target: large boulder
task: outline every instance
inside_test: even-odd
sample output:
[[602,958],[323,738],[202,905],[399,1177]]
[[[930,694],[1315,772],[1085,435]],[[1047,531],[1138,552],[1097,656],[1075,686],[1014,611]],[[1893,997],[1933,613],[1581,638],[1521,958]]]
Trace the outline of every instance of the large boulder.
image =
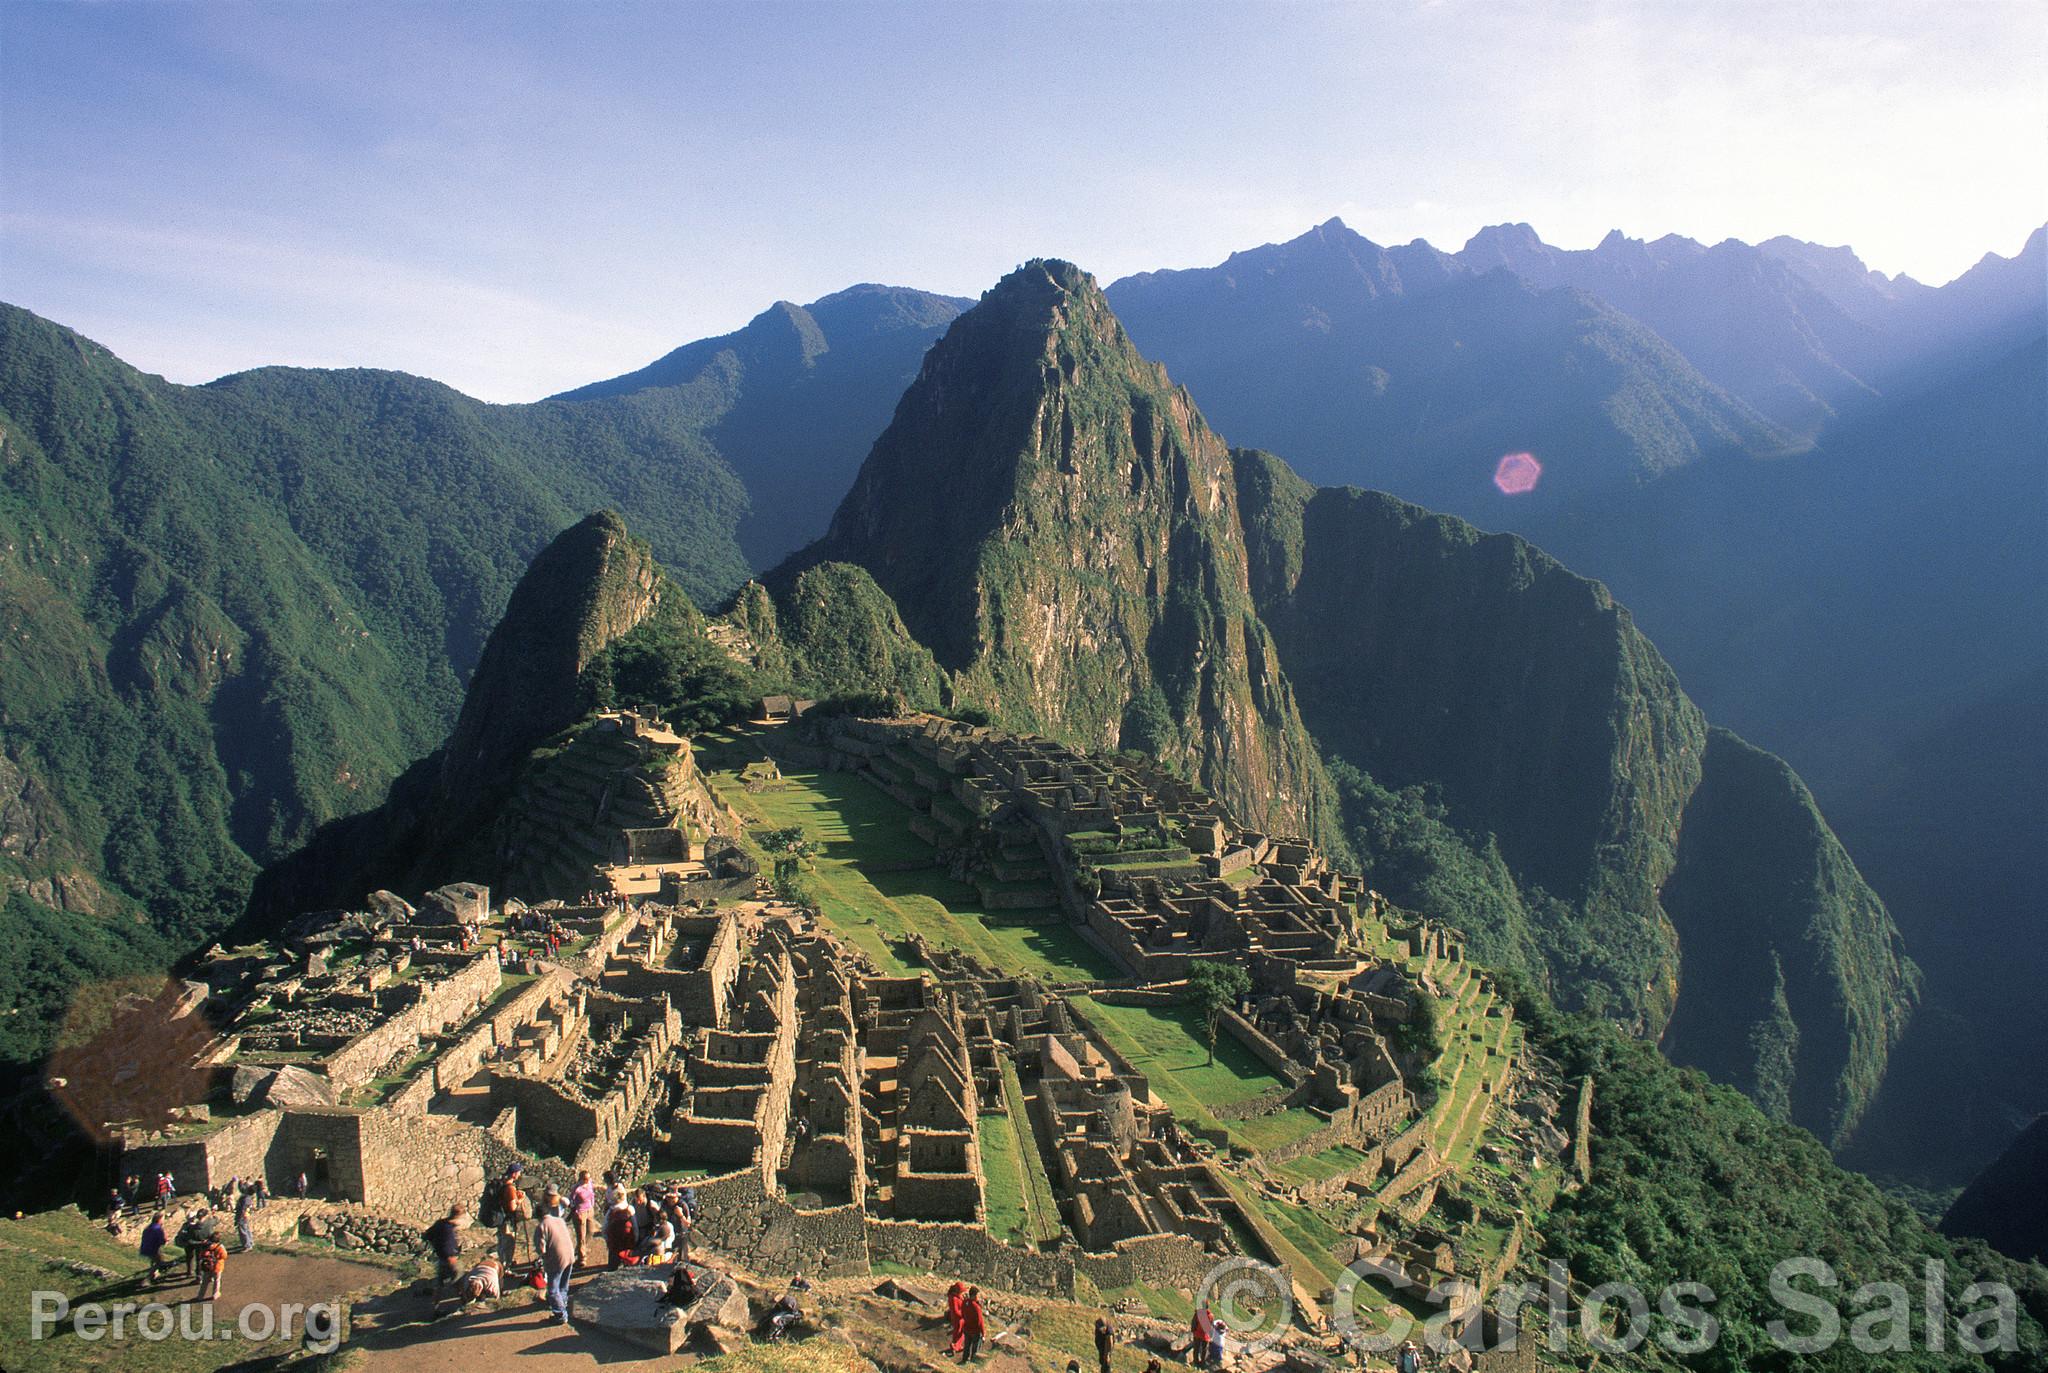
[[244,1064],[235,1067],[231,1076],[229,1091],[232,1102],[237,1105],[246,1105],[258,1098],[276,1075],[271,1069]]
[[380,889],[369,894],[364,901],[373,925],[380,928],[395,923],[412,923],[416,913],[411,904],[390,891]]
[[673,1355],[682,1351],[694,1331],[701,1328],[734,1333],[746,1330],[750,1311],[745,1296],[730,1277],[700,1265],[692,1265],[703,1295],[688,1309],[679,1309],[661,1301],[673,1270],[667,1267],[622,1269],[598,1274],[572,1293],[572,1315],[579,1324],[596,1327],[625,1341],[658,1353]]
[[489,910],[489,888],[478,884],[458,881],[426,893],[417,917],[422,924],[479,926],[487,917]]
[[287,1065],[278,1069],[263,1091],[266,1104],[278,1107],[307,1107],[330,1106],[336,1104],[333,1086],[325,1077],[297,1065]]

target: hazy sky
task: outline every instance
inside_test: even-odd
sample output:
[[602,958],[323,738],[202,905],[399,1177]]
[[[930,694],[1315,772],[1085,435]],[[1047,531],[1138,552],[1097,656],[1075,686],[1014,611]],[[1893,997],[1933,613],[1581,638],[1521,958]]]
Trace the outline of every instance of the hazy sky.
[[1498,3],[1494,0],[1348,4],[674,5],[599,3],[64,5],[0,0],[0,296],[83,331],[142,367],[188,382],[263,363],[401,367],[492,400],[522,400],[639,366],[678,343],[735,328],[777,297],[802,301],[868,279],[973,295],[1027,256],[1063,255],[1107,280],[1138,269],[1212,264],[1237,249],[1292,236],[1334,214],[1380,243],[1424,237],[1450,250],[1484,224],[1525,219],[1552,243],[1587,247],[1608,231],[1754,240],[1780,233],[1855,247],[1872,266],[1941,283],[1990,250],[2011,256],[2048,213],[2048,3]]

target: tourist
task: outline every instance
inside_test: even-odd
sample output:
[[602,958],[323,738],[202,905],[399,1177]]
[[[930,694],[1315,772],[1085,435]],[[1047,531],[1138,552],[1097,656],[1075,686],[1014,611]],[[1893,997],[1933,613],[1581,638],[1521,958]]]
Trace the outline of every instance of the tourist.
[[696,1191],[693,1186],[686,1186],[681,1189],[679,1198],[685,1213],[693,1222],[698,1215],[698,1201]]
[[575,1239],[569,1223],[558,1214],[544,1214],[533,1229],[533,1247],[546,1279],[545,1286],[546,1298],[556,1324],[568,1323],[569,1289],[575,1266]]
[[572,1235],[574,1231],[567,1205],[562,1194],[551,1185],[544,1190],[541,1209],[541,1216],[559,1219],[570,1225]]
[[1420,1352],[1413,1341],[1404,1341],[1398,1355],[1396,1365],[1398,1373],[1420,1373]]
[[966,1285],[956,1280],[949,1289],[947,1295],[947,1318],[949,1333],[948,1353],[959,1354],[964,1338],[964,1317],[963,1313]]
[[635,1190],[633,1197],[633,1207],[635,1215],[636,1231],[643,1239],[652,1233],[656,1219],[656,1208],[645,1188]]
[[238,1238],[240,1252],[248,1252],[255,1247],[251,1210],[254,1195],[252,1191],[246,1188],[241,1190],[235,1202],[234,1217]]
[[460,1202],[450,1206],[445,1217],[433,1224],[425,1233],[426,1243],[437,1259],[436,1282],[444,1288],[455,1281],[458,1275],[457,1262],[461,1247],[460,1230],[466,1209]]
[[174,1185],[169,1173],[160,1172],[156,1175],[155,1192],[159,1205],[166,1204],[174,1194]]
[[622,1196],[608,1211],[605,1226],[605,1238],[609,1253],[608,1269],[615,1270],[623,1264],[631,1262],[638,1235],[632,1207]]
[[118,1233],[118,1223],[124,1204],[120,1189],[111,1189],[107,1211],[107,1219],[111,1233]]
[[498,1255],[502,1263],[508,1266],[515,1261],[518,1238],[522,1231],[529,1208],[526,1196],[519,1184],[524,1165],[514,1162],[500,1181],[497,1191],[498,1215]]
[[188,1215],[178,1231],[174,1241],[180,1249],[184,1263],[184,1277],[189,1280],[196,1276],[196,1264],[199,1251],[212,1239],[212,1233],[207,1210],[203,1205]]
[[589,1260],[586,1253],[594,1234],[596,1215],[597,1193],[588,1170],[582,1170],[570,1195],[570,1206],[574,1228],[577,1239],[579,1265],[588,1266]]
[[140,1256],[147,1260],[149,1265],[145,1278],[146,1282],[153,1284],[158,1280],[165,1266],[163,1253],[167,1240],[163,1214],[159,1211],[152,1216],[142,1233],[139,1248]]
[[460,1306],[487,1300],[497,1300],[502,1294],[503,1265],[494,1255],[485,1254],[463,1278],[460,1291]]
[[309,1190],[309,1180],[306,1172],[302,1171],[297,1175],[295,1186],[297,1196],[302,1202],[307,1198]]
[[765,1334],[769,1341],[778,1340],[790,1326],[801,1318],[800,1304],[795,1290],[786,1290],[771,1308],[767,1316]]
[[691,1244],[694,1225],[687,1211],[679,1202],[670,1215],[671,1224],[675,1234],[677,1256],[684,1261],[688,1261],[692,1255]]
[[202,1301],[219,1300],[227,1257],[227,1251],[217,1238],[209,1238],[197,1256],[197,1266],[200,1277],[200,1284],[196,1300]]
[[978,1354],[981,1343],[986,1331],[986,1317],[978,1286],[969,1288],[962,1306],[962,1345],[959,1358],[962,1364],[970,1363]]
[[1161,1362],[1157,1357],[1148,1358],[1144,1373],[1163,1373]]
[[253,1187],[254,1195],[254,1209],[260,1210],[267,1208],[268,1200],[267,1178],[260,1175],[254,1181]]
[[665,1212],[657,1211],[654,1215],[652,1227],[639,1247],[640,1255],[646,1263],[653,1264],[667,1261],[674,1249],[675,1235],[673,1224]]
[[1190,1356],[1192,1364],[1198,1368],[1207,1366],[1210,1347],[1213,1336],[1213,1320],[1208,1301],[1202,1301],[1196,1309],[1191,1324]]
[[1106,1316],[1098,1316],[1094,1325],[1093,1337],[1098,1356],[1099,1369],[1100,1373],[1111,1373],[1111,1357],[1114,1344],[1114,1328]]
[[1212,1318],[1209,1358],[1211,1367],[1218,1370],[1227,1369],[1227,1342],[1228,1328],[1224,1321]]

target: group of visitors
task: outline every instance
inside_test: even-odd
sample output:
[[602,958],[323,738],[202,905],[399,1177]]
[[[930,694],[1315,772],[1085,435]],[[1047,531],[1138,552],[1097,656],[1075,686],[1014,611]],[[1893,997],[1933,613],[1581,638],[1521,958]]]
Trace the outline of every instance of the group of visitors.
[[[584,1169],[566,1195],[552,1185],[541,1188],[537,1203],[523,1185],[524,1165],[514,1161],[490,1190],[498,1238],[492,1262],[476,1264],[458,1278],[459,1234],[464,1212],[459,1206],[427,1232],[427,1242],[441,1260],[436,1278],[444,1290],[455,1288],[464,1303],[501,1295],[506,1274],[526,1256],[556,1320],[567,1321],[568,1286],[576,1268],[595,1266],[600,1238],[607,1252],[607,1268],[670,1262],[687,1269],[697,1209],[695,1188],[679,1185],[628,1190],[615,1172],[606,1172],[599,1183]],[[683,1285],[692,1288],[697,1280],[693,1273]]]
[[[154,1285],[169,1275],[174,1261],[169,1251],[175,1247],[183,1258],[183,1281],[199,1280],[198,1301],[219,1300],[229,1253],[219,1235],[219,1219],[203,1204],[180,1216],[171,1216],[163,1209],[154,1210],[141,1233],[138,1252],[147,1265],[143,1280],[146,1285]],[[179,1221],[174,1238],[169,1226]]]

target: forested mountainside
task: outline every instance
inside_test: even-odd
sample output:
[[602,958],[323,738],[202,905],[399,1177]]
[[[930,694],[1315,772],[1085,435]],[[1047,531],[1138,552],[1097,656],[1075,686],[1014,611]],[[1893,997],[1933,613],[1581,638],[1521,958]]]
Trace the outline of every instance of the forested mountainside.
[[1788,767],[1704,720],[1668,666],[1601,585],[1577,577],[1528,544],[1367,491],[1311,488],[1271,455],[1246,452],[1238,458],[1258,599],[1317,741],[1347,766],[1338,776],[1361,855],[1390,896],[1463,922],[1497,960],[1545,970],[1562,1000],[1664,1030],[1667,1049],[1833,1140],[1843,1138],[1871,1100],[1912,1004],[1916,978],[1895,928]]
[[[1313,489],[1267,455],[1228,452],[1182,393],[1132,347],[1091,279],[1067,264],[1032,262],[1002,281],[935,346],[824,540],[768,581],[773,588],[815,560],[864,566],[951,677],[953,693],[1007,723],[1086,745],[1152,751],[1233,801],[1356,849],[1391,896],[1471,930],[1486,958],[1536,971],[1567,1005],[1592,1007],[1655,1034],[1676,1023],[1693,1052],[1831,1140],[1844,1139],[1867,1104],[1913,1001],[1914,975],[1888,918],[1789,771],[1731,738],[1716,741],[1662,659],[1600,586],[1574,576],[1528,545],[1367,492]],[[1715,802],[1729,798],[1785,821],[1781,845],[1747,851]],[[1721,919],[1744,928],[1739,952],[1708,957]],[[1694,926],[1700,956],[1687,975],[1679,914]]]
[[688,343],[636,372],[569,391],[556,398],[574,400],[666,390],[695,418],[696,428],[741,480],[751,500],[737,530],[741,549],[754,569],[768,568],[808,543],[824,529],[864,455],[890,418],[897,399],[916,374],[925,350],[970,301],[921,291],[868,284],[838,292],[803,306],[779,301],[733,334]]
[[160,966],[238,912],[259,865],[291,851],[319,824],[376,803],[388,782],[446,735],[467,679],[517,577],[550,536],[590,507],[613,504],[634,515],[684,591],[709,600],[729,593],[746,575],[733,531],[746,495],[667,393],[510,407],[481,405],[433,382],[393,373],[265,370],[198,387],[174,386],[135,371],[95,344],[22,310],[0,309],[0,672],[7,685],[0,725],[0,852],[9,940],[41,952],[0,972],[0,1051],[13,1060],[37,1055],[72,988],[122,966]]

